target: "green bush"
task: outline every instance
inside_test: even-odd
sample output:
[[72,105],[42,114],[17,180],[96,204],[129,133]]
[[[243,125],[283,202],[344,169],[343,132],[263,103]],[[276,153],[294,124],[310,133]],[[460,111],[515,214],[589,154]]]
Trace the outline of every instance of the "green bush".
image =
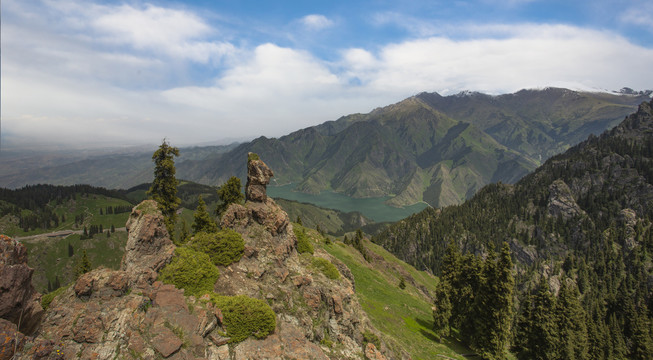
[[54,298],[62,293],[71,286],[69,285],[64,287],[59,287],[59,288],[49,293],[43,295],[41,301],[42,309],[47,310]]
[[235,296],[223,296],[213,293],[210,298],[214,305],[222,311],[227,332],[227,336],[231,338],[230,342],[234,343],[242,341],[246,339],[250,336],[260,339],[264,338],[273,332],[276,327],[276,316],[274,312],[266,302],[243,295]]
[[244,251],[244,240],[240,234],[230,229],[226,229],[213,233],[209,233],[201,232],[195,235],[192,241],[188,246],[197,251],[207,254],[215,265],[227,266],[232,263],[240,260]]
[[299,229],[298,227],[294,227],[293,230],[297,238],[297,251],[300,253],[308,253],[312,254],[314,253],[314,249],[310,241],[303,228]]
[[325,259],[318,257],[312,258],[312,266],[319,270],[329,279],[336,280],[340,278],[340,274],[335,266],[329,261]]
[[186,296],[193,295],[199,297],[205,293],[213,291],[213,287],[219,276],[219,271],[212,263],[208,255],[186,247],[181,247],[176,249],[172,262],[165,267],[160,271],[159,278],[162,282],[175,285],[178,288],[184,288]]
[[248,153],[248,162],[251,161],[256,160],[260,160],[259,156],[257,155],[259,154],[254,153],[250,153],[252,152]]

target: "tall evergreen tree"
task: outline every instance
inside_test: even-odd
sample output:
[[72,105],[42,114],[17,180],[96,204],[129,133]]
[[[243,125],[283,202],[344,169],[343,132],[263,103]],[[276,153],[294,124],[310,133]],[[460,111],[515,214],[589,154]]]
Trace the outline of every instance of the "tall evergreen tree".
[[193,233],[204,232],[210,233],[218,231],[218,227],[215,221],[212,219],[207,210],[206,205],[201,195],[198,198],[198,206],[194,214],[194,220],[192,225]]
[[75,269],[75,277],[77,278],[83,274],[88,273],[91,269],[91,264],[89,258],[88,258],[86,250],[84,249]]
[[516,334],[517,346],[517,355],[518,359],[532,359],[536,360],[555,359],[557,356],[556,352],[558,331],[554,312],[555,300],[550,291],[546,279],[542,276],[534,295],[530,295],[523,305],[528,307],[523,309],[522,317]]
[[440,342],[442,342],[442,337],[450,335],[451,326],[450,321],[452,309],[452,305],[450,299],[451,293],[452,291],[451,286],[446,280],[442,280],[436,289],[435,296],[435,300],[433,310],[433,320],[434,318],[433,330],[439,338]]
[[558,358],[571,360],[584,359],[588,358],[587,347],[588,349],[587,328],[585,323],[586,315],[579,300],[580,295],[574,284],[570,285],[563,279],[558,295],[556,310],[556,316],[557,326],[559,330]]
[[241,190],[241,182],[238,177],[232,176],[229,180],[218,189],[217,193],[221,203],[217,206],[216,211],[217,216],[221,216],[231,203],[235,203],[237,204],[242,202],[245,198]]
[[167,229],[170,234],[173,234],[174,227],[176,220],[176,211],[181,202],[180,198],[177,197],[177,191],[178,181],[175,177],[176,171],[173,156],[179,156],[179,149],[175,147],[170,146],[165,138],[159,148],[153,154],[152,159],[155,164],[154,179],[148,193],[158,204],[158,207],[162,212]]

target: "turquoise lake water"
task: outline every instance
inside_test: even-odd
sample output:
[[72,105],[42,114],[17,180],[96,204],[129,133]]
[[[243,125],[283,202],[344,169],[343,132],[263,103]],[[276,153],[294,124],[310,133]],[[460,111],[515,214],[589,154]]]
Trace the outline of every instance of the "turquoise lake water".
[[429,206],[424,203],[420,203],[401,208],[389,206],[384,203],[390,197],[364,198],[352,198],[342,194],[329,191],[323,191],[319,194],[309,194],[292,191],[295,187],[294,183],[282,186],[267,186],[267,192],[268,196],[313,204],[322,207],[334,209],[346,212],[357,211],[376,222],[383,222],[387,221],[394,222],[400,220],[420,211]]

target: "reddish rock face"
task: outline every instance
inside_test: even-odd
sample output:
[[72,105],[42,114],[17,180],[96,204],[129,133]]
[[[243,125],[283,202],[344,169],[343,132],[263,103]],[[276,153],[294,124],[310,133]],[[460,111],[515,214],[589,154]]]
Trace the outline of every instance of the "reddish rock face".
[[[270,178],[274,176],[273,172],[262,160],[248,160],[248,175],[246,187],[246,201],[263,202],[267,199],[266,190],[266,185],[270,183]],[[248,156],[253,155],[250,152]]]
[[171,261],[175,247],[171,240],[164,223],[164,219],[154,200],[145,200],[134,208],[126,225],[129,234],[124,255],[122,260],[121,269],[129,274],[132,280],[129,284],[139,287],[145,284],[151,284],[158,276],[157,272]]
[[20,323],[20,331],[29,335],[35,331],[43,314],[43,310],[40,304],[41,295],[37,293],[31,284],[33,269],[27,266],[27,251],[24,246],[15,240],[1,234],[0,240],[0,317],[18,325]]

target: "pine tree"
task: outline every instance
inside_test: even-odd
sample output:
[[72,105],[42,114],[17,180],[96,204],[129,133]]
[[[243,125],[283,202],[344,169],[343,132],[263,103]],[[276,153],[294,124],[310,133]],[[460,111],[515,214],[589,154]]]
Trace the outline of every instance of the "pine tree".
[[452,291],[451,286],[446,280],[442,280],[436,289],[435,296],[435,300],[433,310],[433,320],[434,318],[433,330],[439,338],[439,341],[442,342],[442,337],[450,335],[451,326],[450,322],[452,311],[452,305],[450,300],[450,296]]
[[184,244],[188,241],[189,236],[189,232],[188,225],[185,219],[182,219],[181,229],[178,240],[176,245],[180,246]]
[[220,216],[224,213],[230,204],[234,203],[238,204],[242,202],[245,198],[241,191],[241,182],[238,177],[232,176],[228,181],[219,188],[217,192],[219,198],[222,202],[217,206],[216,210],[216,214]]
[[585,323],[586,315],[579,301],[580,294],[574,285],[567,285],[567,283],[563,278],[558,296],[556,308],[556,320],[559,333],[558,355],[560,359],[567,359],[572,360],[588,358],[587,347],[588,349],[587,328]]
[[516,335],[518,343],[517,355],[518,359],[532,359],[536,360],[553,359],[557,358],[556,349],[558,341],[557,337],[558,331],[554,312],[555,300],[550,291],[546,279],[542,276],[534,295],[530,295],[523,305],[529,307],[522,309],[523,313],[519,328]]
[[91,266],[90,261],[88,258],[86,250],[83,250],[81,258],[78,260],[77,265],[75,269],[75,277],[77,278],[83,274],[87,273],[91,270]]
[[176,171],[173,156],[179,156],[179,149],[175,147],[170,146],[165,139],[157,150],[153,153],[152,159],[155,164],[154,179],[148,193],[158,204],[158,208],[161,210],[169,234],[173,233],[175,222],[176,224],[176,211],[181,202],[177,195],[177,190],[178,182],[175,176]]
[[115,226],[112,224],[110,228],[111,233],[115,233]]
[[296,223],[300,225],[304,225],[303,224],[301,217],[298,215],[296,219]]
[[198,199],[198,206],[194,214],[194,220],[192,225],[193,233],[206,232],[208,233],[217,232],[218,230],[217,224],[215,222],[210,216],[206,208],[206,204],[205,203],[200,195]]
[[73,246],[69,243],[68,244],[68,257],[72,257],[74,254],[74,250]]

